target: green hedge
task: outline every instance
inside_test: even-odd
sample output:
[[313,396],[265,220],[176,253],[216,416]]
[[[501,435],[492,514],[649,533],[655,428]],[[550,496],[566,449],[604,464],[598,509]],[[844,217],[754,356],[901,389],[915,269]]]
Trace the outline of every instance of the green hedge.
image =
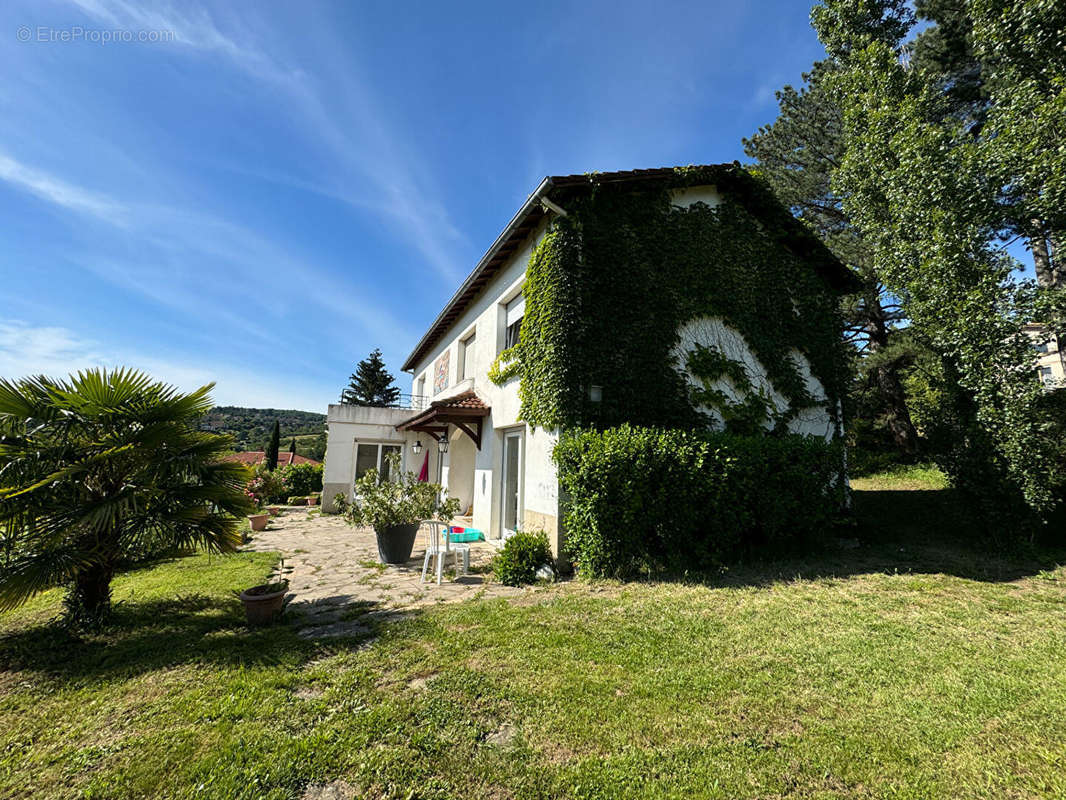
[[836,479],[842,464],[841,447],[805,436],[757,437],[626,426],[601,431],[583,430],[566,433],[554,450],[561,488],[567,501],[564,521],[568,551],[583,575],[625,578],[647,573],[703,571],[733,559],[798,551],[810,547],[826,534],[841,507],[844,489]]
[[289,464],[280,471],[289,493],[293,495],[307,495],[317,492],[321,492],[323,487],[323,465],[319,464]]

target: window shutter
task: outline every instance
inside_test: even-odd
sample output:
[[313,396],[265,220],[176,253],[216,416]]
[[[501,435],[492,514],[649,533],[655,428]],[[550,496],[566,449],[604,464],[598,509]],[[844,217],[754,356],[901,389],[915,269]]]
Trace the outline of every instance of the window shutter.
[[525,302],[524,295],[521,294],[506,305],[506,326],[509,327],[524,316],[524,308]]

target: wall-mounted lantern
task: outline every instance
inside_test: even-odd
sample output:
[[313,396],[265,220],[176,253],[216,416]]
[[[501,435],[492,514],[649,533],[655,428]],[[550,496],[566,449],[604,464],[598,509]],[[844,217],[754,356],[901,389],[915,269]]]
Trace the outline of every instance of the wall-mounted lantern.
[[416,439],[416,442],[412,446],[413,453],[416,455],[420,454],[423,446],[420,440]]
[[448,452],[448,439],[446,434],[442,434],[438,440],[438,448],[440,453],[444,454]]

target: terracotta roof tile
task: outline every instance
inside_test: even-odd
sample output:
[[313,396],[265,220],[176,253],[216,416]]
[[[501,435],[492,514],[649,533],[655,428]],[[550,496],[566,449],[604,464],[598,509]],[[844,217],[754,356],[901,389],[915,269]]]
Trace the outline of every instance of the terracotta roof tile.
[[[241,462],[250,465],[255,465],[265,462],[266,458],[265,451],[245,451],[231,454],[225,457],[224,460]],[[291,464],[310,464],[317,465],[321,462],[297,454],[293,454],[288,451],[278,453],[278,467],[287,466]]]
[[458,395],[431,403],[431,407],[438,408],[456,408],[479,409],[487,409],[489,408],[477,395],[473,390],[469,390]]

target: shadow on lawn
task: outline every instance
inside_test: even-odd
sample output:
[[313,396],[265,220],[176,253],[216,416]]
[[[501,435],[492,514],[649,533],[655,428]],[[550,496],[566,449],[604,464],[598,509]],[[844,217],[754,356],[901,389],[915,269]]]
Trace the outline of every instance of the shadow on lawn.
[[992,540],[973,523],[973,517],[953,490],[941,489],[920,491],[878,490],[854,491],[853,496],[856,526],[840,532],[827,548],[804,557],[737,565],[710,583],[725,585],[763,585],[784,580],[838,577],[876,573],[942,573],[976,581],[999,582],[1018,580],[1066,563],[1066,550],[1063,546],[1049,547],[1018,543],[1007,545]]
[[296,635],[304,620],[288,613],[280,624],[264,628],[249,628],[244,624],[243,611],[237,599],[192,595],[164,601],[123,602],[116,605],[111,622],[99,633],[73,634],[56,623],[39,624],[0,635],[0,670],[29,671],[61,681],[107,680],[120,679],[194,663],[226,667],[282,666],[294,670],[325,654],[360,648],[377,635],[378,626],[390,620],[388,613],[368,603],[349,612],[348,620],[357,615],[365,619],[365,631],[358,636],[325,640],[309,640]]

